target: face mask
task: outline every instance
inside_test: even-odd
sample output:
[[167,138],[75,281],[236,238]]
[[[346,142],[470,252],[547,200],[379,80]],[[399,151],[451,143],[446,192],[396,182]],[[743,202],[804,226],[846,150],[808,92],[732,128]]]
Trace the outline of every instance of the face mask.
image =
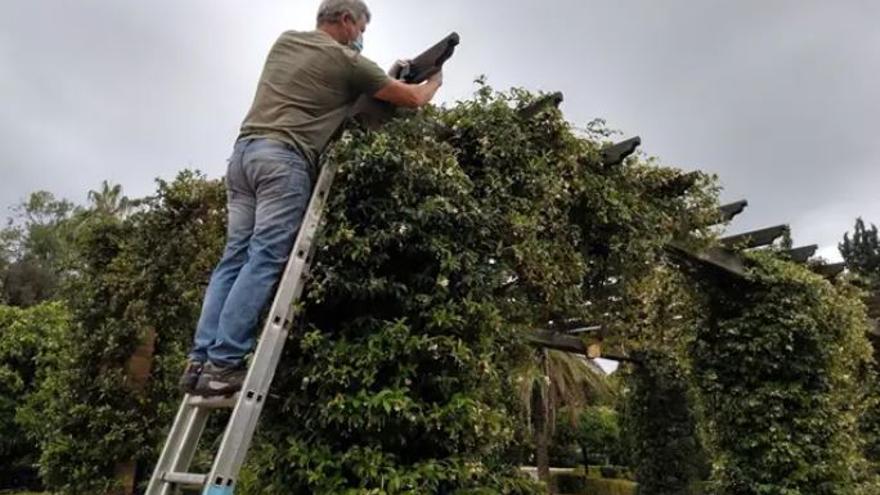
[[359,33],[358,37],[354,40],[349,43],[349,47],[355,51],[359,53],[363,50],[364,43],[363,40],[363,34]]

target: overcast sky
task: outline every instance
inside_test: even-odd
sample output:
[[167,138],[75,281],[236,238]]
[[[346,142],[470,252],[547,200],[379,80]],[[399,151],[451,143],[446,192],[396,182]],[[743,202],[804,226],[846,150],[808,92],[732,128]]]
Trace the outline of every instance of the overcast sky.
[[[686,170],[699,169],[720,175],[724,200],[749,199],[750,207],[730,229],[734,232],[781,223],[791,223],[796,244],[820,243],[826,256],[835,257],[835,244],[858,215],[880,224],[880,203],[876,196],[880,173],[880,1],[567,0],[563,1],[375,0],[369,3],[375,16],[365,36],[365,54],[386,67],[395,59],[413,55],[455,29],[463,42],[448,68],[438,100],[447,103],[470,96],[475,75],[486,74],[492,86],[565,92],[565,117],[579,125],[599,116],[628,135],[641,135],[645,152]],[[213,178],[221,176],[239,125],[250,104],[265,54],[280,31],[312,29],[318,0],[5,0],[0,18],[0,142],[3,148],[0,205],[4,212],[32,191],[42,188],[80,203],[104,178],[122,184],[129,197],[153,192],[155,177],[170,178],[183,167],[199,168]]]

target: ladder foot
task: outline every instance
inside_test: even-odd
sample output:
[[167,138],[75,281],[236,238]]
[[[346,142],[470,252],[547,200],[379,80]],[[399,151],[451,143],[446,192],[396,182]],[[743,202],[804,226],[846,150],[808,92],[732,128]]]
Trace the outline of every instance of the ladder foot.
[[233,495],[233,486],[225,486],[211,485],[205,490],[204,495]]

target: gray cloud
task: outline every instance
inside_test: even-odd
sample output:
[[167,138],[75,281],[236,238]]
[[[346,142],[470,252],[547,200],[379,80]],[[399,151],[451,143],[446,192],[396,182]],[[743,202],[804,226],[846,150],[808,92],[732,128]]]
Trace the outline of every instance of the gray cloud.
[[[880,203],[874,197],[880,174],[877,116],[880,112],[880,31],[876,27],[880,5],[870,0],[837,2],[795,0],[722,2],[671,0],[504,2],[374,0],[371,4],[375,17],[366,37],[368,54],[383,65],[415,52],[451,30],[460,31],[464,43],[449,69],[439,99],[449,102],[469,96],[474,76],[485,73],[494,86],[564,91],[566,117],[579,124],[601,116],[628,135],[641,134],[645,151],[672,165],[718,173],[724,186],[724,200],[749,199],[751,205],[732,230],[791,222],[797,242],[833,246],[858,214],[880,223]],[[9,0],[0,19],[0,139],[3,149],[0,207],[6,208],[37,188],[79,201],[104,178],[121,183],[133,197],[153,190],[153,177],[171,177],[182,167],[196,167],[215,177],[223,174],[226,157],[251,98],[266,50],[282,29],[311,29],[317,1],[156,0],[149,2],[33,0]]]

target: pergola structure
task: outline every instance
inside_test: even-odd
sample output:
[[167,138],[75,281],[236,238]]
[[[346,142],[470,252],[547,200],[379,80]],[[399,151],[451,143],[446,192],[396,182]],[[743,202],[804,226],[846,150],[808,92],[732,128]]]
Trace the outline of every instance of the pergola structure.
[[[666,248],[667,253],[688,269],[706,277],[719,278],[723,281],[732,282],[745,280],[747,265],[740,253],[747,250],[766,248],[790,232],[789,224],[781,224],[773,226],[723,237],[717,245],[698,251],[692,250],[677,242],[670,243]],[[635,361],[624,350],[611,348],[602,349],[603,331],[601,326],[584,322],[554,322],[545,329],[534,330],[528,334],[528,340],[535,346],[583,355],[589,358],[602,358],[619,361]],[[819,246],[812,244],[792,248],[782,252],[793,262],[807,265],[810,269],[828,279],[832,280],[845,271],[844,263],[826,263],[820,259],[812,259]],[[637,136],[604,148],[601,153],[603,167],[607,168],[619,165],[641,145],[641,139]],[[527,119],[535,116],[550,106],[558,106],[563,100],[563,94],[557,92],[545,96],[520,110],[520,116]],[[875,294],[864,300],[873,323],[869,336],[875,344],[880,344],[880,294]],[[743,212],[749,204],[745,199],[718,207],[716,225],[726,223]],[[697,182],[698,173],[688,173],[680,176],[667,186],[672,193],[682,195]]]

